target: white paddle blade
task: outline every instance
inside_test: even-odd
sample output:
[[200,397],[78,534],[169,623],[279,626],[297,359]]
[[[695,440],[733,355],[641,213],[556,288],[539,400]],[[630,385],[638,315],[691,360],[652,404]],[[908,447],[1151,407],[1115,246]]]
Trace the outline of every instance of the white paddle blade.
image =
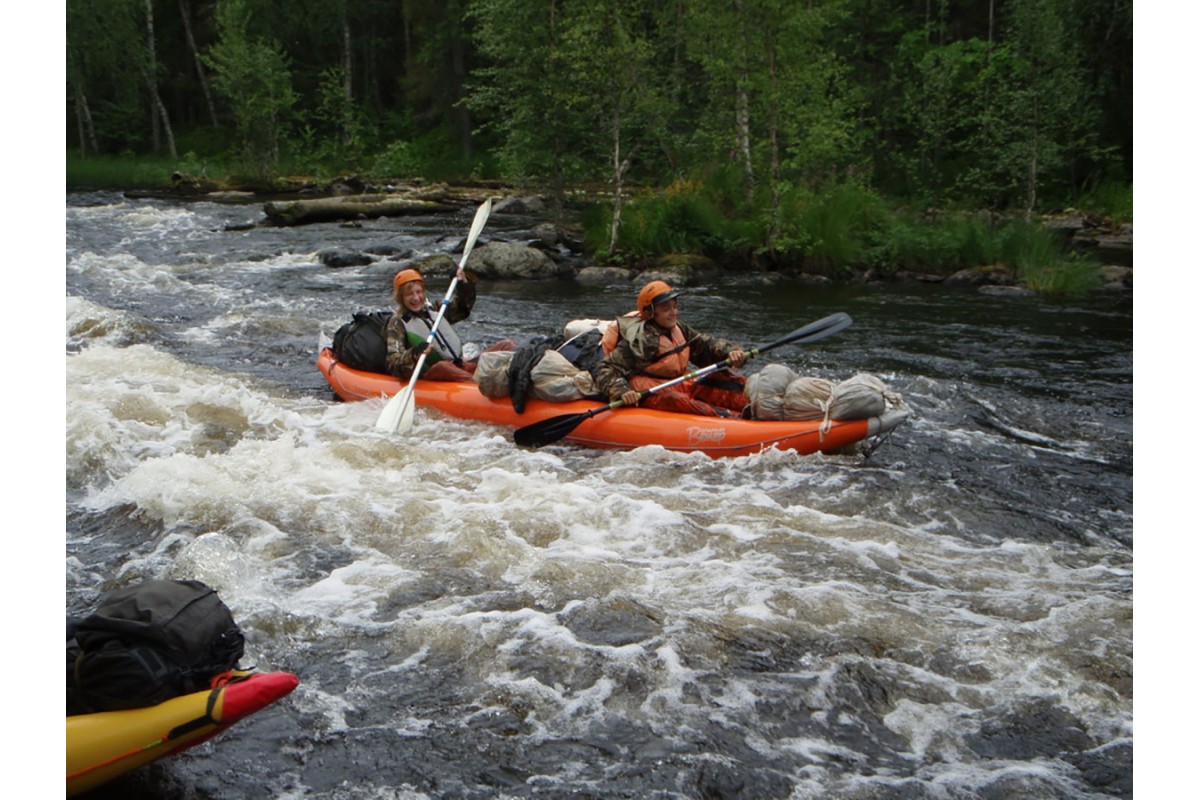
[[[402,391],[393,396],[385,406],[376,423],[376,428],[390,434],[396,433],[402,429],[406,431],[413,425],[414,390],[417,379],[424,365],[428,353],[428,349],[419,356],[409,381]],[[435,322],[434,329],[438,326]]]
[[413,402],[411,392],[408,401],[404,403],[400,417],[395,429],[396,433],[402,435],[407,434],[414,424],[415,416],[415,402]]
[[375,427],[379,431],[391,434],[397,431],[401,423],[404,412],[406,406],[411,406],[406,397],[411,397],[411,382],[405,389],[390,398],[378,417]]
[[463,255],[459,264],[460,267],[465,267],[468,258],[489,217],[492,203],[490,196],[477,210],[474,220],[464,247]]

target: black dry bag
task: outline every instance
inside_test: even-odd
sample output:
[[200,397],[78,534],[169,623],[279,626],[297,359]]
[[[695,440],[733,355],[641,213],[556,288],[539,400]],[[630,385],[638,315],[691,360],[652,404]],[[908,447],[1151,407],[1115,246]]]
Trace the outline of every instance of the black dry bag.
[[157,705],[170,698],[206,689],[215,676],[235,668],[244,651],[244,638],[231,613],[213,589],[195,580],[153,580],[105,594],[96,611],[68,629],[75,642],[68,641],[68,654],[74,653],[73,665],[68,658],[68,715]]
[[335,356],[340,362],[354,369],[387,374],[386,364],[387,350],[386,327],[393,313],[387,310],[370,312],[360,311],[354,313],[352,321],[341,326],[334,335],[332,349]]

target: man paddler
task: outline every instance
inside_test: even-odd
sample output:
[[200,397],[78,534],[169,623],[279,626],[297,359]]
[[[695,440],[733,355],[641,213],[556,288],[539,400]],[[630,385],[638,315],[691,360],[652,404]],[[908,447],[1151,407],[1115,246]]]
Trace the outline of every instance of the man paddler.
[[[637,310],[619,318],[608,327],[602,343],[606,354],[596,373],[597,387],[611,402],[619,400],[628,405],[639,404],[639,393],[692,371],[688,364],[705,367],[728,359],[734,368],[743,365],[748,355],[741,346],[697,331],[679,320],[678,299],[680,292],[659,279],[646,284],[637,295]],[[720,369],[698,380],[688,380],[640,399],[642,407],[710,416],[741,416],[749,401],[744,391],[745,378],[729,369]]]

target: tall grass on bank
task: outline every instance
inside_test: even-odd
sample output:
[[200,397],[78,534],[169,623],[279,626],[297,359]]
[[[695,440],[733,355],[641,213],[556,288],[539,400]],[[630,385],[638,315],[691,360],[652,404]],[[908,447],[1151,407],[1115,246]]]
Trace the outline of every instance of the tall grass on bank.
[[994,263],[999,259],[1000,249],[994,228],[976,217],[964,215],[943,215],[933,220],[917,218],[910,214],[896,212],[881,231],[882,238],[877,244],[875,267],[884,272],[907,270],[940,274],[947,274],[962,268]]
[[594,206],[584,212],[583,221],[586,242],[599,261],[643,260],[670,253],[692,253],[709,255],[720,260],[749,243],[748,230],[754,224],[742,218],[727,216],[711,198],[704,196],[696,184],[680,181],[661,191],[638,194],[626,201],[622,211],[618,253],[608,253],[612,215],[611,207]]
[[1081,254],[1064,252],[1054,235],[1039,226],[1015,221],[1004,227],[999,233],[1001,260],[1014,268],[1021,283],[1037,292],[1052,296],[1078,296],[1096,287],[1100,280],[1098,265],[1094,259]]
[[68,153],[66,160],[66,186],[67,190],[86,189],[140,189],[161,188],[171,185],[171,176],[179,166],[179,161],[168,158],[152,158],[144,156],[92,156],[84,158]]
[[617,253],[607,253],[611,210],[594,206],[584,216],[585,235],[599,261],[639,263],[670,252],[706,254],[729,267],[737,267],[753,254],[778,268],[810,271],[842,277],[865,269],[884,276],[905,270],[946,275],[962,269],[995,264],[1009,264],[1024,285],[1046,295],[1071,296],[1091,290],[1099,281],[1098,266],[1092,259],[1066,251],[1055,235],[1040,226],[1016,221],[996,223],[980,215],[944,213],[929,218],[890,208],[879,196],[860,186],[846,183],[823,190],[793,190],[782,199],[777,238],[768,242],[771,221],[765,208],[730,202],[727,192],[706,190],[702,184],[678,182],[664,191],[644,193],[625,205]]
[[1110,218],[1116,224],[1129,223],[1133,222],[1133,185],[1109,181],[1098,183],[1087,188],[1080,196],[1077,202],[1079,208],[1091,213]]
[[805,269],[827,273],[848,270],[868,262],[879,238],[879,231],[887,224],[889,213],[880,198],[872,192],[856,184],[846,183],[822,191],[794,190],[784,195],[780,205],[779,234],[771,245],[775,257],[787,261],[801,257]]

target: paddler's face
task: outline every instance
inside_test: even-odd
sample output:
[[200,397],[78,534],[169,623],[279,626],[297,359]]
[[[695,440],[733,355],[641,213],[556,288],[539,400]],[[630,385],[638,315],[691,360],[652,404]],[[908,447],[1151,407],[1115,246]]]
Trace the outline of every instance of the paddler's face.
[[414,280],[403,285],[401,289],[401,297],[402,305],[407,309],[414,312],[422,310],[425,306],[426,299],[424,286],[422,282]]
[[678,314],[678,304],[676,300],[672,299],[653,306],[654,312],[653,321],[660,327],[666,329],[674,327],[677,322]]

